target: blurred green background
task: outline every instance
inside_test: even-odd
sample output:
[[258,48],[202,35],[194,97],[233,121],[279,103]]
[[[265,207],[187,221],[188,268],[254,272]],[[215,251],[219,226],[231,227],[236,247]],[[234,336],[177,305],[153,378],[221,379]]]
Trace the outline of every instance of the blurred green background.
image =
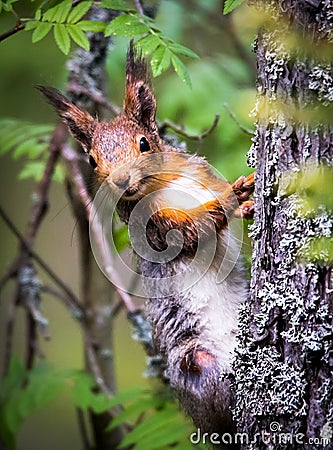
[[[196,61],[184,60],[189,69],[193,86],[192,90],[182,83],[171,69],[153,82],[157,99],[159,120],[168,119],[186,127],[187,133],[198,134],[210,127],[217,113],[221,116],[218,126],[202,143],[186,140],[189,150],[203,155],[228,179],[233,180],[252,171],[246,166],[246,154],[251,144],[251,138],[243,132],[231,117],[224,105],[228,105],[242,125],[253,128],[253,120],[249,115],[255,103],[255,66],[252,44],[255,34],[249,19],[250,9],[244,5],[229,16],[222,15],[223,2],[215,0],[171,1],[160,1],[157,22],[164,34],[194,50],[201,58]],[[64,89],[66,81],[66,58],[57,48],[51,35],[37,44],[31,44],[31,32],[23,31],[0,43],[0,118],[9,117],[37,123],[53,123],[56,116],[34,88],[34,84],[49,85]],[[78,294],[78,248],[74,223],[63,186],[55,181],[51,189],[50,210],[38,235],[36,250],[63,280]],[[64,394],[44,410],[32,415],[23,426],[18,439],[18,449],[23,450],[55,449],[70,450],[82,447],[74,408],[68,395]],[[82,368],[83,361],[80,329],[64,307],[55,299],[46,295],[43,297],[42,312],[48,319],[52,339],[48,342],[41,341],[41,347],[47,359],[55,366],[61,368]],[[25,159],[13,160],[11,153],[1,158],[1,204],[20,230],[25,230],[35,184],[33,180],[18,180],[18,175],[25,163]],[[138,343],[131,339],[131,329],[122,313],[115,323],[114,348],[118,388],[122,389],[135,385],[144,385],[149,382],[141,375],[145,369],[145,355]],[[108,79],[108,93],[113,102],[121,105],[123,100],[125,59],[128,39],[115,38],[109,52],[107,63]],[[0,270],[2,276],[17,252],[17,240],[0,220],[1,251]],[[8,302],[14,293],[13,284],[9,283],[1,294],[0,311],[0,343],[4,342]],[[15,321],[15,354],[22,355],[26,327],[22,310]],[[15,19],[9,12],[0,14],[0,34],[15,25]],[[21,0],[14,5],[22,17],[30,17],[35,5]],[[2,365],[3,348],[0,348]]]

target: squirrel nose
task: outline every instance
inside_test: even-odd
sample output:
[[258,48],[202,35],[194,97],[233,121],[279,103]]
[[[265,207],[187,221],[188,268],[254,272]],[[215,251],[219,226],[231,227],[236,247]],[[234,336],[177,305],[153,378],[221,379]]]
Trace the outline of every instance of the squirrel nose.
[[128,175],[124,175],[120,177],[118,177],[114,180],[113,181],[116,186],[121,189],[125,189],[129,186],[130,176]]

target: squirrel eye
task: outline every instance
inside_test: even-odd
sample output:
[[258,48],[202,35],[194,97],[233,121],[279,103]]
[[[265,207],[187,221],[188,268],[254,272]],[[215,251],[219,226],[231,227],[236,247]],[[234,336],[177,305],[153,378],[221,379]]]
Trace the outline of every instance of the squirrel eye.
[[149,143],[145,137],[143,136],[140,140],[140,152],[143,153],[148,152],[150,150],[150,146]]
[[89,156],[89,162],[93,169],[95,169],[97,166],[97,164],[94,158],[90,155]]

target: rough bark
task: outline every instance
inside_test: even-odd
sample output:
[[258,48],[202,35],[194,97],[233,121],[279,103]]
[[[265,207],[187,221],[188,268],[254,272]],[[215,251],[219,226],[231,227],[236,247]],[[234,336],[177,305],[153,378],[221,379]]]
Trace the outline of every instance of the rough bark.
[[[300,257],[313,237],[331,237],[333,232],[333,214],[323,206],[305,214],[299,213],[302,201],[295,177],[311,162],[313,168],[333,164],[333,131],[327,120],[332,100],[332,69],[328,55],[333,53],[329,43],[332,31],[333,8],[330,1],[308,1],[281,0],[264,2],[251,2],[271,17],[270,23],[263,27],[256,42],[258,72],[257,87],[257,127],[249,157],[250,166],[256,167],[255,218],[252,228],[253,246],[252,272],[250,298],[240,315],[240,333],[238,353],[235,363],[237,402],[235,412],[239,432],[244,432],[242,449],[333,449],[333,421],[332,374],[333,357],[332,322],[332,268],[325,262],[305,260]],[[332,192],[332,187],[327,186],[328,192]]]

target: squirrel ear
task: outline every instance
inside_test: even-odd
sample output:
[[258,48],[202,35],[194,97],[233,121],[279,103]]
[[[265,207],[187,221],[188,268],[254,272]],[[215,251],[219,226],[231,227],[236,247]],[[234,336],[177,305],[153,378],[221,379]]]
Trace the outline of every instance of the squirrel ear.
[[35,87],[47,98],[45,99],[53,106],[60,117],[67,125],[74,138],[79,141],[85,151],[89,152],[91,148],[92,139],[96,125],[96,121],[89,113],[78,108],[57,90],[53,88],[39,85]]
[[146,60],[142,57],[141,53],[135,51],[133,42],[132,40],[127,54],[126,69],[126,91],[124,109],[126,114],[134,118],[137,122],[153,132],[157,132],[157,126],[155,121],[156,109],[156,101],[152,91],[150,77],[150,71]]

